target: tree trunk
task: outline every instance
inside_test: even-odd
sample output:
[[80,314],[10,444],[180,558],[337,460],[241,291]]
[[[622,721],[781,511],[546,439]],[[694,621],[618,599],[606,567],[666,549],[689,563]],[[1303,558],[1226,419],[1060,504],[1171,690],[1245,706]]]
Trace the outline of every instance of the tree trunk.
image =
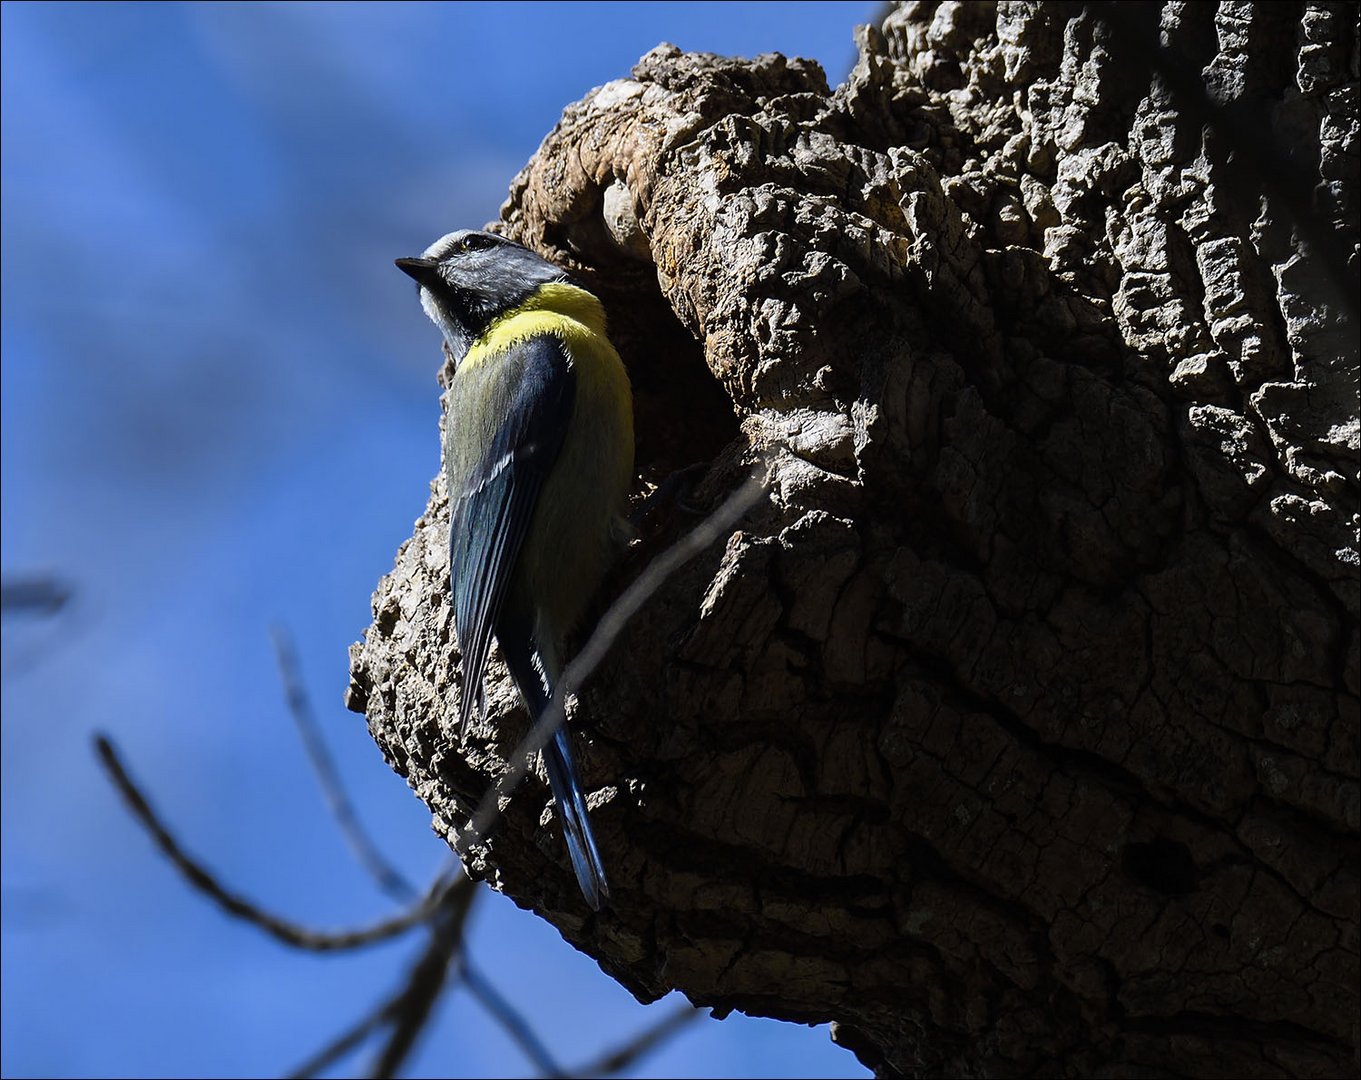
[[[652,482],[696,460],[711,466],[691,502],[714,503],[759,456],[769,463],[769,496],[726,538],[665,584],[583,692],[572,722],[616,901],[594,918],[577,893],[541,776],[519,789],[491,841],[464,853],[469,869],[539,913],[643,1000],[678,988],[698,1003],[798,1021],[837,1021],[834,1035],[881,1075],[1342,1076],[1357,1070],[1359,750],[1357,321],[1358,57],[1355,4],[1082,5],[910,3],[858,34],[859,60],[849,81],[831,92],[817,65],[769,54],[748,62],[655,48],[632,73],[573,104],[512,187],[501,228],[580,274],[604,299],[635,387],[641,475]],[[452,733],[459,682],[447,583],[447,502],[438,478],[428,508],[374,598],[375,623],[353,651],[349,702],[452,840],[527,728],[503,669],[493,664],[492,717],[460,745]]]

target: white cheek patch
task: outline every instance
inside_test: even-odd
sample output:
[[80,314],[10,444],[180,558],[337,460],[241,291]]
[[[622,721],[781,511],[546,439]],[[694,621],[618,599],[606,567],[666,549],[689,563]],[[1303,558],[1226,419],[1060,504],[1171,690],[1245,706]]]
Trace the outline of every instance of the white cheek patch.
[[457,365],[466,353],[469,343],[463,329],[446,317],[437,304],[433,295],[424,287],[420,287],[419,294],[422,307],[429,318],[443,334]]
[[419,290],[420,304],[430,320],[443,330],[443,320],[433,296],[429,290],[422,286]]

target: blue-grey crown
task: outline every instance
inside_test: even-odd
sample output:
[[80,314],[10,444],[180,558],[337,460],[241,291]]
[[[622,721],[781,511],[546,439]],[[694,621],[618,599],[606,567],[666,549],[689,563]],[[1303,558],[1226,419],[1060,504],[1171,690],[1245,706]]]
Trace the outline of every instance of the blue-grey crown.
[[419,283],[423,308],[441,330],[456,358],[460,358],[491,321],[522,303],[540,287],[550,282],[571,280],[569,274],[525,247],[496,234],[477,230],[458,230],[440,237],[417,259],[398,260],[398,266]]

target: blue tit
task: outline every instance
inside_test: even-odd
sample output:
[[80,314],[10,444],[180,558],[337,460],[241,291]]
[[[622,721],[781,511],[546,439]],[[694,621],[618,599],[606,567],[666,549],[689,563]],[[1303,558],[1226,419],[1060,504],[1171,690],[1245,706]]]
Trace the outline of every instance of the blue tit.
[[[563,271],[524,247],[489,232],[462,230],[441,237],[418,258],[397,259],[395,264],[418,283],[422,308],[441,331],[455,365],[442,450],[451,512],[450,536],[452,593],[456,635],[463,658],[463,686],[459,709],[460,735],[474,710],[485,711],[484,674],[493,633],[531,719],[538,719],[551,699],[560,671],[564,638],[577,625],[613,559],[630,535],[623,515],[632,478],[634,440],[630,384],[623,364],[607,336],[604,310],[599,300]],[[601,910],[609,891],[566,731],[562,726],[544,750],[545,767],[575,874],[590,908]]]

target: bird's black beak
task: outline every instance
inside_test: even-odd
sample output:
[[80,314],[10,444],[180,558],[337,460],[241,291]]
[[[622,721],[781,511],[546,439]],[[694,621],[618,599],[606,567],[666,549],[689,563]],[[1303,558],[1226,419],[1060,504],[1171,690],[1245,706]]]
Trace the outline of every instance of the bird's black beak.
[[419,258],[399,258],[395,260],[395,265],[422,286],[433,286],[441,280],[438,274],[438,261],[420,256]]

